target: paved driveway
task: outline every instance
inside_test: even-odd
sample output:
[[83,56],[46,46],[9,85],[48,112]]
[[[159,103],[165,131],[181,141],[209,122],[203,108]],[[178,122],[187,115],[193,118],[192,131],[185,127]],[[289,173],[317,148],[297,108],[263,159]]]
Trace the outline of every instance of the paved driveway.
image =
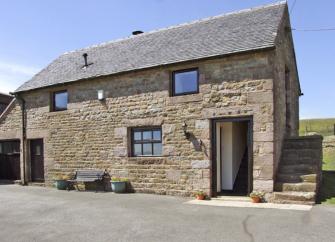
[[267,241],[303,242],[314,241],[335,241],[335,207],[317,206],[310,211],[299,211],[267,209],[215,207],[183,204],[187,199],[164,196],[141,194],[123,194],[65,191],[58,191],[54,189],[33,187],[23,187],[15,185],[0,185],[0,241],[8,241],[12,242],[21,241],[95,241],[99,242],[130,241],[207,241]]

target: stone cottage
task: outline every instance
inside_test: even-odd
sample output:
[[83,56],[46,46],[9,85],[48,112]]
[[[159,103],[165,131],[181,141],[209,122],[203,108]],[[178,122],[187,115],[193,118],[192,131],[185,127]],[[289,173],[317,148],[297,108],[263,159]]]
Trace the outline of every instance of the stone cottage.
[[[282,151],[292,147],[304,149],[305,145],[309,146],[308,157],[321,158],[317,152],[320,138],[314,137],[307,139],[295,138],[298,134],[300,88],[287,4],[280,3],[244,10],[150,32],[135,31],[131,37],[65,53],[15,91],[16,100],[0,119],[0,140],[15,142],[20,145],[20,180],[24,183],[43,183],[51,185],[56,174],[69,174],[80,169],[107,169],[110,175],[129,178],[133,191],[137,192],[189,196],[201,189],[211,197],[225,194],[246,195],[254,190],[266,192],[268,200],[283,202],[313,202],[316,189],[316,166],[299,167],[306,164],[293,164],[300,155],[296,149],[286,152],[291,163],[284,165]],[[298,181],[291,181],[293,188],[289,190],[286,185],[295,174]],[[294,190],[307,184],[308,190]],[[301,180],[302,175],[308,176],[309,181]],[[285,146],[285,140],[289,140],[289,145]]]

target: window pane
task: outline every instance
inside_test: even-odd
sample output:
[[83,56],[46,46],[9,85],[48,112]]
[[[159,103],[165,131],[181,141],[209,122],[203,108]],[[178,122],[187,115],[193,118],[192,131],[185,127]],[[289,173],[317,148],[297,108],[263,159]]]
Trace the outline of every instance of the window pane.
[[68,97],[68,93],[66,92],[63,92],[59,93],[55,93],[54,96],[54,100],[55,110],[65,110],[67,109]]
[[152,155],[152,143],[145,143],[147,144],[143,144],[143,155]]
[[41,155],[41,147],[38,145],[36,145],[35,155]]
[[11,144],[10,142],[5,142],[3,146],[3,153],[8,154],[12,153],[12,149]]
[[179,73],[175,73],[174,78],[174,93],[177,94],[185,93],[190,92],[197,92],[198,90],[198,80],[197,82],[198,77],[198,73],[197,69],[192,71],[183,72]]
[[151,140],[152,138],[152,131],[143,131],[143,140]]
[[134,154],[135,156],[142,155],[142,145],[140,144],[135,144],[134,147]]
[[162,143],[154,143],[154,148],[153,155],[158,155],[156,156],[161,155],[162,155]]
[[141,140],[141,132],[134,132],[134,140]]
[[18,142],[13,142],[13,152],[15,153],[19,153],[20,151],[20,143]]
[[156,130],[154,131],[153,132],[153,139],[156,140],[161,140],[161,131],[160,130]]

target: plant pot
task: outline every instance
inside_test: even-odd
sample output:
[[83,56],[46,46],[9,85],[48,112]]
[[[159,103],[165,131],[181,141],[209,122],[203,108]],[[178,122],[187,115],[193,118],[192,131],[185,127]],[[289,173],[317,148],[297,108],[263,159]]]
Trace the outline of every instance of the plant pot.
[[259,197],[251,197],[253,203],[260,203],[261,202],[261,198]]
[[118,193],[125,193],[126,191],[126,182],[120,181],[113,181],[111,182],[112,190],[113,192]]
[[199,200],[204,200],[205,199],[205,195],[201,194],[203,195],[196,195],[196,199]]
[[68,186],[68,182],[65,180],[56,180],[56,183],[55,184],[57,189],[60,190],[66,190]]

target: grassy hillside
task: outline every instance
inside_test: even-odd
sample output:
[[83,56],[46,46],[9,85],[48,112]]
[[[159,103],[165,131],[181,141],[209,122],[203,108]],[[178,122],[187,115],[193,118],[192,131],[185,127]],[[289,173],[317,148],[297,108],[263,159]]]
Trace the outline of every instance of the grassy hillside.
[[312,119],[300,120],[300,129],[299,131],[300,135],[305,135],[306,133],[315,132],[324,136],[334,135],[334,130],[335,118],[330,118],[328,119]]

